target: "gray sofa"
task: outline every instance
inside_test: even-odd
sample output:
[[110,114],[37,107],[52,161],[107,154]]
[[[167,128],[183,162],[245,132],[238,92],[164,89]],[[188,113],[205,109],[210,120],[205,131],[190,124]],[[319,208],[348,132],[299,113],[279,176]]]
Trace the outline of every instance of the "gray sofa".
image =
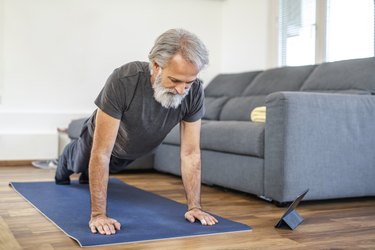
[[[202,125],[201,137],[202,159],[202,183],[220,186],[246,192],[280,203],[289,202],[307,188],[311,189],[304,199],[311,200],[350,197],[373,196],[375,192],[375,95],[375,57],[296,67],[285,67],[267,70],[234,74],[220,74],[209,83],[205,90],[206,100],[206,112]],[[154,154],[154,168],[159,171],[180,175],[179,160],[179,128],[175,127]],[[257,106],[267,106],[267,118],[265,123],[254,122],[250,121],[250,112]]]

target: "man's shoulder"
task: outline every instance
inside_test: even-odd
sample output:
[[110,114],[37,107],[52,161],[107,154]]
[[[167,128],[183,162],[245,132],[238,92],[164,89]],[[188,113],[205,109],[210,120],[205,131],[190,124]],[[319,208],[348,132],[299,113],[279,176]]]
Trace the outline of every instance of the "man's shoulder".
[[148,66],[149,64],[148,62],[134,61],[135,62],[130,62],[123,65],[116,69],[117,77],[120,79],[136,76],[140,74],[142,74],[149,75],[149,70]]
[[203,94],[203,83],[201,79],[197,78],[194,82],[192,86],[192,94],[196,95],[199,94]]
[[192,85],[188,94],[184,99],[183,101],[183,105],[188,106],[186,107],[194,106],[196,103],[203,102],[204,98],[204,94],[203,81],[198,78],[197,78]]

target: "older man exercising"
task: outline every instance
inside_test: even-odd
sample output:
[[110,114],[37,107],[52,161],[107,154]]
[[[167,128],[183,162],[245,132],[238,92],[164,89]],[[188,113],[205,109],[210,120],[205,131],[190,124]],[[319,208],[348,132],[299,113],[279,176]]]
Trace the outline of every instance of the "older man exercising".
[[201,119],[204,113],[204,95],[201,81],[197,78],[198,74],[208,62],[208,53],[206,47],[198,37],[184,29],[171,29],[159,36],[149,54],[149,62],[132,62],[124,65],[114,70],[95,101],[97,108],[83,126],[80,137],[66,146],[63,153],[60,157],[55,177],[56,184],[70,184],[70,175],[74,173],[81,173],[79,183],[89,183],[91,199],[91,218],[89,224],[92,234],[97,232],[108,235],[113,234],[122,227],[119,222],[107,216],[106,210],[109,173],[116,173],[122,171],[134,160],[153,151],[163,140],[173,127],[180,123],[181,143],[180,157],[182,178],[187,198],[187,211],[184,217],[191,222],[198,220],[204,225],[213,225],[217,223],[217,219],[202,210],[200,198],[201,190],[200,132],[201,124]]

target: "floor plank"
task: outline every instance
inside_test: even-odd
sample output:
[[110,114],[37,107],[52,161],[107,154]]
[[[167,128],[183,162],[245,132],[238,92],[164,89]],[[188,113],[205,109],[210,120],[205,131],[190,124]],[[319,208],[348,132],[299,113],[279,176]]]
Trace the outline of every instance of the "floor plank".
[[[202,186],[202,201],[204,208],[208,211],[223,217],[253,226],[253,232],[234,233],[188,238],[156,241],[101,247],[95,249],[205,249],[299,249],[303,248],[314,249],[329,249],[333,248],[356,249],[375,249],[375,197],[321,201],[305,201],[299,206],[298,211],[306,220],[295,230],[275,229],[274,224],[286,209],[277,207],[270,203],[251,195],[214,187]],[[69,238],[20,196],[7,184],[11,181],[53,181],[54,170],[38,169],[28,166],[0,166],[0,249],[79,249],[78,244]],[[114,176],[129,184],[179,202],[185,202],[184,190],[180,178],[174,176],[153,172],[131,172]]]
[[21,247],[10,230],[7,223],[5,222],[1,216],[0,217],[0,249],[21,249]]

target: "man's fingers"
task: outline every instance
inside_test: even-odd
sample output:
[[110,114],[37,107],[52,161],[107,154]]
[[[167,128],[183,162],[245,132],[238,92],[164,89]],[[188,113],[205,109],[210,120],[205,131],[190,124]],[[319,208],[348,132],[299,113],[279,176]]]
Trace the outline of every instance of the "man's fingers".
[[196,221],[195,220],[194,216],[192,216],[188,211],[185,215],[185,217],[188,221],[192,223]]
[[115,234],[116,232],[115,228],[113,224],[109,224],[108,226],[111,234]]
[[210,215],[210,214],[203,212],[201,212],[201,213],[195,216],[201,223],[203,225],[216,225],[214,224],[218,223],[217,219]]
[[203,225],[207,225],[207,223],[205,219],[200,219],[201,224]]
[[117,220],[113,220],[113,224],[116,230],[120,230],[121,229],[121,225]]
[[213,225],[217,223],[217,220],[212,216],[208,214],[207,215],[205,219],[208,225]]
[[121,225],[117,220],[106,217],[105,218],[101,217],[103,218],[92,218],[89,223],[89,227],[90,227],[92,233],[96,233],[98,232],[101,234],[109,235],[117,233],[116,232],[116,230],[120,230],[121,229]]
[[90,225],[91,232],[93,233],[97,233],[96,227],[94,225]]
[[197,217],[201,223],[201,224],[205,226],[205,225],[209,225],[210,221],[208,217],[204,215],[201,215],[197,216]]
[[105,234],[105,232],[102,225],[100,225],[96,226],[96,227],[100,234]]
[[104,230],[106,235],[110,235],[111,233],[111,231],[108,224],[105,224],[103,227]]
[[217,223],[218,222],[214,220],[216,220],[214,217],[210,216],[208,216],[207,223],[208,221],[208,225],[213,225]]

